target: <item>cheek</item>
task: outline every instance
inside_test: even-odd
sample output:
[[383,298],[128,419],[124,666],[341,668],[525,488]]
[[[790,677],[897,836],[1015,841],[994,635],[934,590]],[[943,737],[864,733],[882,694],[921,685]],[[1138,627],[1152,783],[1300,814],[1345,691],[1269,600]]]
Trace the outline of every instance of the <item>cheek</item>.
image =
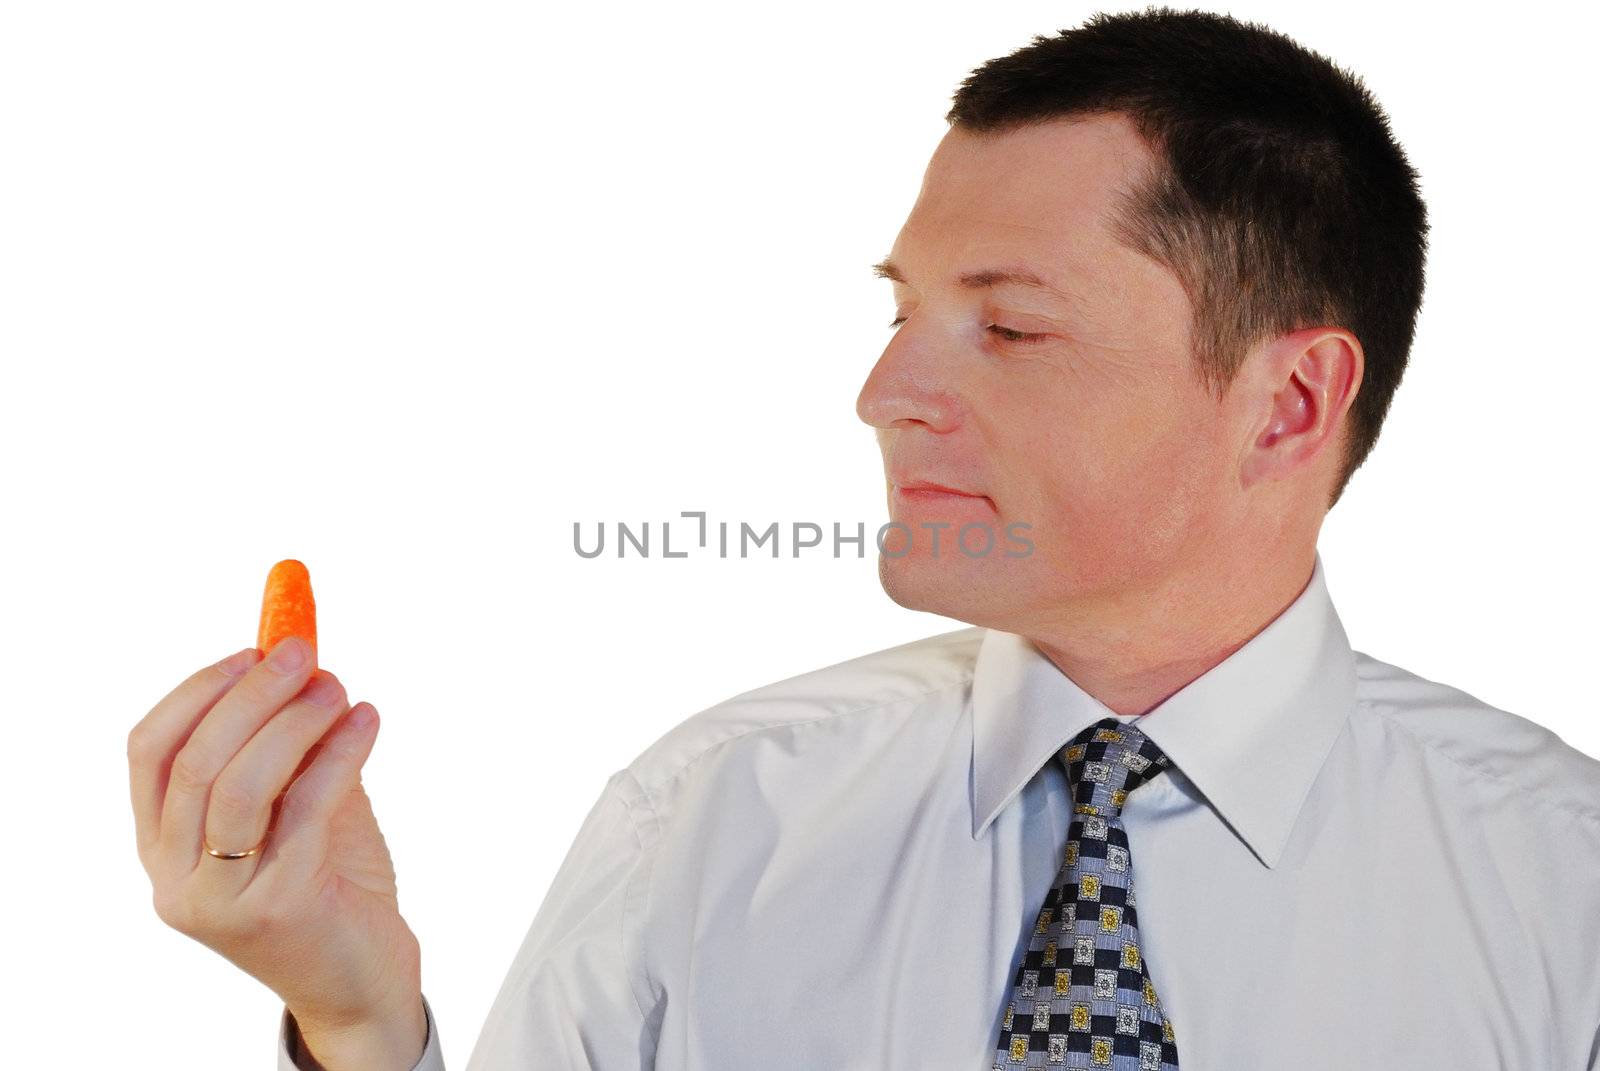
[[1059,361],[1045,360],[1005,366],[1007,372],[969,385],[975,413],[1006,414],[1006,419],[985,421],[983,434],[998,477],[1004,520],[1028,522],[1038,552],[1051,558],[1058,568],[1134,578],[1142,567],[1162,558],[1205,525],[1221,498],[1223,469],[1222,416],[1215,401],[1186,377],[1172,357],[1173,370],[1164,375],[1153,368],[1163,366],[1157,354],[1097,352]]
[[1143,564],[1159,559],[1194,532],[1217,497],[1219,443],[1212,442],[1216,420],[1205,421],[1191,409],[1154,407],[1138,413],[1100,411],[1097,416],[1059,425],[1040,438],[1042,445],[1031,480],[1036,482],[1031,496],[1040,519],[1033,522],[1053,533],[1048,542],[1086,567],[1108,574],[1134,575]]

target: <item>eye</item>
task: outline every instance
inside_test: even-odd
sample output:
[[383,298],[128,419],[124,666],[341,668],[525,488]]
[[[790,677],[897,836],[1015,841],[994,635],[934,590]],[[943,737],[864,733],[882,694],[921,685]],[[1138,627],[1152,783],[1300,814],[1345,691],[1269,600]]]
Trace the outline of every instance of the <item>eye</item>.
[[1041,333],[1028,333],[1016,331],[996,324],[988,325],[988,330],[994,332],[1007,342],[1029,345],[1035,344],[1046,339],[1048,335]]
[[[1048,336],[1042,333],[1029,333],[1017,331],[995,324],[990,324],[987,328],[1001,337],[1004,341],[1017,344],[1026,345],[1036,344],[1045,340]],[[887,325],[891,328],[896,328],[905,322],[906,317],[900,317],[893,320]]]

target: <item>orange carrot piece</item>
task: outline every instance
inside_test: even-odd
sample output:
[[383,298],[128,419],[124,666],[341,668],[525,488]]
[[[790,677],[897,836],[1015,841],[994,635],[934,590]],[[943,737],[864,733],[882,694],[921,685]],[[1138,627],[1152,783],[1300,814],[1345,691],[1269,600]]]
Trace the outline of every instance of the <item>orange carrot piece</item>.
[[264,592],[256,647],[266,656],[285,636],[299,636],[311,646],[314,662],[316,651],[316,627],[315,606],[308,570],[302,562],[291,558],[276,563],[269,572]]

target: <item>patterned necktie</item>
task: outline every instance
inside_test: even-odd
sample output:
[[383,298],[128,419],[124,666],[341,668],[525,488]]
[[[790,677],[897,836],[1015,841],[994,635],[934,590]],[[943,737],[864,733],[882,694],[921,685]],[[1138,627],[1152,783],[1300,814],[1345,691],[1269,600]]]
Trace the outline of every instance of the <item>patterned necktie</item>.
[[1108,1068],[1114,1071],[1177,1071],[1178,1057],[1172,1031],[1146,971],[1139,942],[1130,850],[1120,813],[1128,793],[1167,770],[1170,760],[1133,725],[1108,716],[1079,733],[1057,755],[1066,765],[1074,803],[1063,865],[1043,904],[1026,955],[1015,977],[992,1071],[1016,1071],[1020,1068]]

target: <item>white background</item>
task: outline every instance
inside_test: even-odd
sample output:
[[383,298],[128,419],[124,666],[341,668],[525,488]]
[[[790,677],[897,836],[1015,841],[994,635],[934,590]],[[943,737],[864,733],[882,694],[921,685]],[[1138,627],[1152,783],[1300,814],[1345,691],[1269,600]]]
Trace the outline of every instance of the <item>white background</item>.
[[[283,556],[308,562],[318,597],[321,661],[384,721],[364,778],[398,865],[402,911],[424,944],[424,980],[451,1068],[463,1067],[494,993],[580,822],[609,774],[686,716],[743,690],[961,624],[890,603],[868,557],[579,559],[572,523],[655,522],[698,508],[732,523],[885,521],[879,454],[853,400],[888,336],[890,285],[870,275],[909,210],[956,84],[972,68],[1095,11],[1065,3],[763,5],[237,4],[11,4],[0,17],[0,444],[4,450],[6,765],[8,1065],[184,1069],[270,1066],[281,1004],[269,989],[158,920],[135,850],[124,747],[128,729],[179,679],[253,641],[264,571]],[[1585,752],[1600,754],[1593,684],[1595,395],[1592,27],[1575,8],[1518,4],[1515,18],[1440,17],[1432,5],[1254,3],[1230,9],[1288,33],[1365,78],[1421,174],[1434,225],[1425,305],[1411,365],[1376,451],[1330,516],[1320,542],[1331,588],[1354,647],[1549,726]]]

